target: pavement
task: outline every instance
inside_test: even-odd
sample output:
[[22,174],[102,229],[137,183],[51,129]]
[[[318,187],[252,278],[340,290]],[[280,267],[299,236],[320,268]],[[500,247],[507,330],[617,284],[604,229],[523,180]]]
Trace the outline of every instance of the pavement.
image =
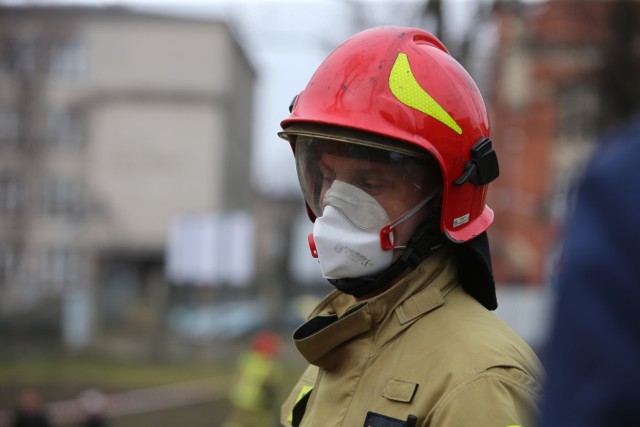
[[[217,378],[206,378],[198,380],[110,394],[95,394],[90,397],[85,395],[75,399],[47,403],[43,406],[53,425],[80,423],[87,415],[87,407],[92,407],[101,412],[106,419],[139,414],[225,399],[227,395],[228,382]],[[10,427],[12,415],[9,410],[0,410],[0,427]]]

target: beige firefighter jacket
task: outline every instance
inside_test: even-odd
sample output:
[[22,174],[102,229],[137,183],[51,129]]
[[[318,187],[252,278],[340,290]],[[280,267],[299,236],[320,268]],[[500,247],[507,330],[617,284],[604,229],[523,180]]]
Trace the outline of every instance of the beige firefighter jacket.
[[310,364],[282,407],[281,422],[287,427],[301,420],[301,427],[394,427],[398,426],[463,427],[493,427],[530,426],[537,415],[537,400],[540,389],[542,368],[537,357],[527,344],[503,322],[464,291],[457,281],[457,266],[450,250],[445,248],[438,251],[386,292],[366,301],[358,302],[351,296],[335,291],[322,301],[310,316],[310,320],[296,330],[294,337],[297,348]]

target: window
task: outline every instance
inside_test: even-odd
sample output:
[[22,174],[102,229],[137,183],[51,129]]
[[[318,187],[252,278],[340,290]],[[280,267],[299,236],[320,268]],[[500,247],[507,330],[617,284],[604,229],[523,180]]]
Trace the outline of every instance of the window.
[[0,145],[10,145],[16,144],[18,139],[19,133],[19,114],[15,111],[7,109],[0,109]]
[[47,116],[45,128],[45,140],[47,145],[51,147],[62,148],[77,148],[82,146],[84,142],[84,127],[79,113],[65,109],[54,109],[49,112]]
[[18,49],[14,38],[7,34],[3,34],[0,39],[0,73],[7,75],[14,73],[15,65],[17,61],[17,55]]
[[65,40],[54,43],[50,49],[50,71],[52,76],[67,78],[77,78],[87,73],[88,52],[86,44],[77,40]]
[[45,213],[55,217],[72,218],[76,217],[80,214],[81,188],[80,182],[72,178],[64,177],[53,177],[44,183],[43,190],[43,208]]
[[35,74],[37,63],[38,51],[36,42],[33,38],[5,35],[1,42],[2,47],[0,59],[0,70],[5,74],[13,76],[31,76]]
[[560,117],[559,121],[560,129],[560,143],[583,143],[592,141],[597,132],[598,116],[598,98],[595,89],[591,86],[584,84],[576,84],[566,88],[561,92],[560,99]]
[[12,281],[15,277],[17,272],[18,264],[18,256],[16,248],[3,242],[0,246],[0,284],[6,284]]
[[60,289],[67,285],[73,284],[78,281],[79,273],[79,265],[77,252],[73,248],[65,246],[54,246],[43,252],[42,267],[40,272],[44,283],[53,284],[56,289]]
[[600,114],[598,92],[594,86],[585,81],[570,84],[562,88],[560,95],[558,128],[559,134],[558,143],[555,148],[554,158],[556,174],[555,181],[548,207],[552,218],[561,221],[566,212],[575,180],[594,146],[598,132],[598,122]]
[[87,72],[88,52],[86,43],[49,31],[43,30],[35,34],[12,36],[6,35],[0,41],[0,73],[11,76],[26,78],[47,74],[60,78],[77,78],[83,76]]
[[19,211],[20,205],[20,201],[22,197],[22,187],[16,174],[5,173],[0,176],[0,214],[5,215],[10,215],[15,214]]

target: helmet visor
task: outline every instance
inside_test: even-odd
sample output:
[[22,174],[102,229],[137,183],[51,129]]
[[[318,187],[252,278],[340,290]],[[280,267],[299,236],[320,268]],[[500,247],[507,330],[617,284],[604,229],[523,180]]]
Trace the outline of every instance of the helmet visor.
[[[393,222],[421,202],[439,186],[441,181],[439,170],[434,160],[427,155],[421,156],[407,154],[381,148],[380,143],[374,147],[360,143],[348,142],[319,137],[297,135],[294,142],[297,173],[306,202],[316,217],[320,217],[327,202],[327,192],[330,188],[346,184],[355,187],[374,199],[386,212],[386,217],[372,214],[367,223],[369,227],[380,227],[386,225],[384,222]],[[367,210],[372,205],[354,199],[353,203],[358,204],[357,209]],[[366,212],[359,213],[366,216]]]

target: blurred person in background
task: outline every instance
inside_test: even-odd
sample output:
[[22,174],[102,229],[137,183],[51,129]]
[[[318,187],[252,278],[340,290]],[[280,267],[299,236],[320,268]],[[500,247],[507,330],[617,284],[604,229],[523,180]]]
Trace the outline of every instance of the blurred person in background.
[[542,427],[598,426],[636,425],[640,419],[640,283],[640,227],[635,223],[640,207],[640,115],[637,115],[629,124],[605,136],[601,147],[592,159],[581,182],[573,212],[567,222],[562,261],[557,284],[558,293],[553,324],[544,360],[548,375],[543,406]]
[[272,332],[266,331],[258,334],[252,339],[251,348],[241,356],[238,362],[238,372],[239,378],[230,391],[229,399],[232,406],[232,410],[230,415],[222,427],[272,427],[277,425],[279,404],[277,398],[278,387],[282,378],[281,367],[277,359],[280,347],[280,339],[278,335]]
[[493,211],[484,203],[488,184],[498,176],[498,161],[491,144],[488,112],[475,82],[435,36],[417,28],[379,27],[356,34],[333,51],[319,67],[304,90],[293,101],[280,133],[293,147],[300,184],[314,231],[308,236],[312,255],[318,258],[322,273],[336,289],[313,310],[308,321],[296,330],[293,337],[298,350],[310,364],[282,407],[281,422],[287,426],[528,426],[536,415],[542,367],[533,351],[516,333],[490,312],[497,304],[486,230],[493,221]]
[[35,390],[31,389],[27,389],[20,392],[17,405],[12,422],[11,427],[47,427],[51,426],[43,405],[40,394]]
[[640,309],[640,228],[636,219],[640,210],[640,96],[640,8],[634,1],[611,2],[610,42],[604,46],[602,90],[605,131],[580,180],[575,202],[566,221],[563,252],[557,280],[557,296],[553,320],[544,361],[548,373],[540,427],[588,427],[638,425],[640,418]]

